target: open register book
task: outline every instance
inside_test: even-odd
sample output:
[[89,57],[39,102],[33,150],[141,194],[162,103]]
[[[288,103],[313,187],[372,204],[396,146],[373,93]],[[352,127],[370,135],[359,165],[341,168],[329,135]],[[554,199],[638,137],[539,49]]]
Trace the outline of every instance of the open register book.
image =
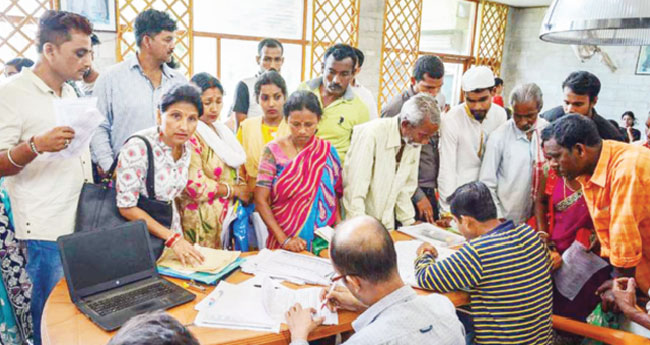
[[261,279],[257,277],[239,284],[233,284],[222,281],[211,294],[195,306],[199,312],[195,320],[196,326],[217,328],[240,329],[279,333],[281,324],[285,322],[284,315],[289,308],[298,302],[305,308],[313,308],[317,310],[316,316],[325,316],[324,324],[329,325],[338,324],[338,314],[330,312],[327,308],[320,309],[319,296],[321,289],[316,287],[292,290],[267,277]]

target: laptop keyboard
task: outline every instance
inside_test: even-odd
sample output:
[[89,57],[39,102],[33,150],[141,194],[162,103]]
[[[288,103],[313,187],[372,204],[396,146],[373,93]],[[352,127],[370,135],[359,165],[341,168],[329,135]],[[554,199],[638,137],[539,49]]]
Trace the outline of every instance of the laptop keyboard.
[[170,294],[174,289],[167,284],[160,282],[155,284],[150,285],[109,298],[96,301],[87,304],[87,306],[98,314],[102,316],[122,310],[150,300]]

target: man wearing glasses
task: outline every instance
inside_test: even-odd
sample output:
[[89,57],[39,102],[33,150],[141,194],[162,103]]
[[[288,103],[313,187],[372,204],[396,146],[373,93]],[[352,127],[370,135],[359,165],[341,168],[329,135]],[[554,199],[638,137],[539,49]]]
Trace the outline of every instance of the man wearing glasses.
[[[332,279],[333,283],[340,280],[344,286],[331,287],[323,296],[326,306],[332,310],[344,309],[363,313],[352,323],[355,333],[345,344],[461,344],[465,344],[463,327],[457,317],[454,306],[447,297],[435,293],[425,296],[418,296],[414,290],[403,282],[398,272],[396,256],[393,242],[388,232],[380,222],[370,216],[358,216],[338,225],[331,243],[330,255],[337,276]],[[288,311],[286,316],[292,339],[291,345],[307,345],[308,334],[322,322],[321,318],[312,319],[312,309],[304,309],[297,304]]]

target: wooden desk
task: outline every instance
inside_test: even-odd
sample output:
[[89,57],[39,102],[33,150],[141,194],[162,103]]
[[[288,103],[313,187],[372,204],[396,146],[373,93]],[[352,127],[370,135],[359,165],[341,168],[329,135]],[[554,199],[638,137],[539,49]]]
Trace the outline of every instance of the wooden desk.
[[[47,301],[44,310],[41,330],[43,345],[105,345],[115,332],[104,332],[82,314],[71,301],[65,279],[62,279],[55,287]],[[198,296],[194,301],[168,310],[167,312],[189,328],[202,345],[223,344],[288,344],[290,340],[290,334],[286,325],[284,323],[280,334],[241,330],[219,329],[191,326],[198,312],[193,309],[195,305],[205,297],[215,287],[209,287],[205,293],[191,291]],[[339,333],[352,330],[351,323],[359,315],[353,312],[339,311],[339,325],[320,327],[310,335],[310,340],[322,338]],[[455,292],[445,295],[457,306],[469,303],[469,296],[463,292]],[[232,283],[238,283],[253,277],[238,270],[226,280]],[[396,241],[412,239],[407,235],[396,232],[391,235]],[[180,285],[182,280],[169,278],[169,280]],[[420,294],[428,294],[423,290],[415,289]],[[246,253],[250,255],[254,253]]]

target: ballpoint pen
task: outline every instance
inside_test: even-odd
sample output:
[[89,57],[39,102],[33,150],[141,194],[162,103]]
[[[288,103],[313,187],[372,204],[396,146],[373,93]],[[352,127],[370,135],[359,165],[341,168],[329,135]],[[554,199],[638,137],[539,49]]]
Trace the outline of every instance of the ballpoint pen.
[[335,288],[336,282],[332,282],[328,289],[327,293],[325,296],[325,298],[322,305],[321,306],[319,310],[321,310],[326,306],[328,301],[327,296],[331,294]]

